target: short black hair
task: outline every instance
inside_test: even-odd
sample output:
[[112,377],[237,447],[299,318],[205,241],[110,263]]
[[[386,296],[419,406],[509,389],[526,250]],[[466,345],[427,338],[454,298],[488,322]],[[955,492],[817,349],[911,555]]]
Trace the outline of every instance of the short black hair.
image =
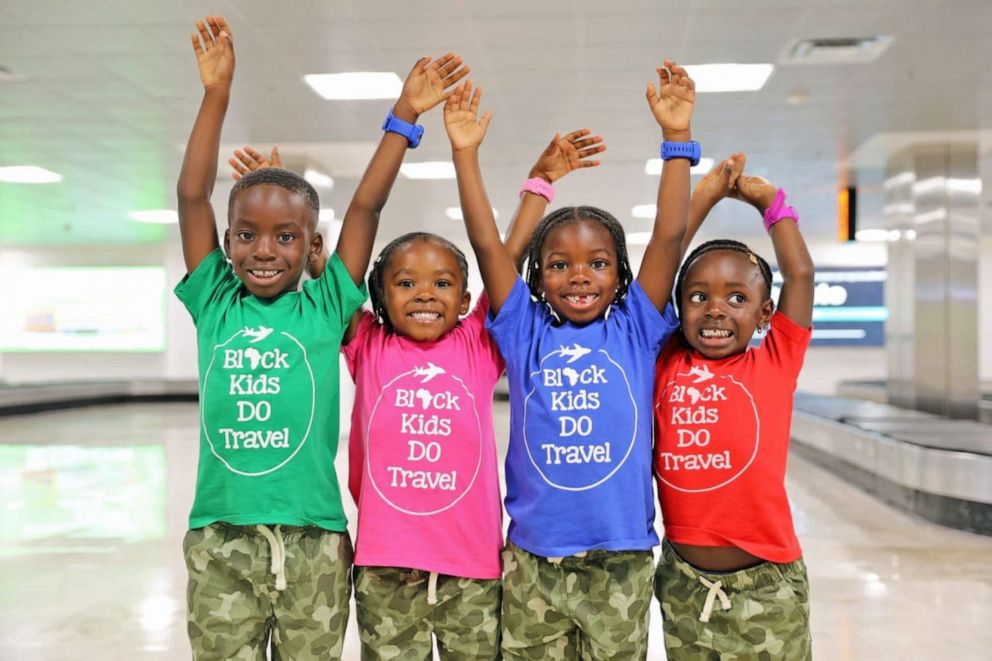
[[619,303],[625,296],[633,279],[633,276],[629,261],[623,228],[613,215],[599,208],[589,206],[562,207],[547,215],[536,227],[529,243],[527,253],[526,281],[533,296],[540,299],[542,278],[541,251],[549,233],[561,226],[582,221],[590,221],[605,227],[611,236],[617,255],[618,286],[613,303]]
[[463,292],[467,290],[469,273],[468,263],[464,253],[450,241],[436,234],[420,231],[416,231],[401,235],[385,246],[376,258],[368,278],[368,289],[374,315],[379,322],[383,324],[386,329],[393,331],[385,306],[384,293],[385,269],[395,253],[400,247],[419,241],[432,242],[448,250],[454,255],[463,277]]
[[766,300],[771,297],[772,283],[772,275],[770,267],[767,261],[749,248],[746,244],[735,240],[727,239],[716,239],[701,244],[688,255],[682,264],[677,277],[675,291],[675,303],[681,318],[681,303],[684,279],[691,265],[705,254],[716,251],[729,251],[745,255],[748,259],[758,267],[766,287]]
[[291,171],[281,168],[267,167],[250,172],[239,179],[231,189],[228,204],[228,218],[230,222],[230,215],[235,198],[240,192],[257,185],[265,184],[278,186],[292,192],[300,194],[314,213],[314,227],[319,213],[319,197],[314,187],[301,176]]

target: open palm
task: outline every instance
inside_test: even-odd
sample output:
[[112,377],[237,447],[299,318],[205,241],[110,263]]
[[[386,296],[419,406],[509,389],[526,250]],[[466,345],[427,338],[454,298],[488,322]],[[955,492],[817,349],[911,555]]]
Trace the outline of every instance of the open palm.
[[448,98],[444,108],[444,119],[446,130],[454,150],[477,147],[482,143],[492,114],[487,112],[479,119],[478,110],[482,95],[482,87],[472,89],[471,82],[466,82],[455,89]]

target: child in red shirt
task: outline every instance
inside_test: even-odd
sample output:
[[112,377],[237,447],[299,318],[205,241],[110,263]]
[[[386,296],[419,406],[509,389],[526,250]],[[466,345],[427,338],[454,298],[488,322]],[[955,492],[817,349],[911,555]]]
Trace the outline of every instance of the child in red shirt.
[[[749,658],[801,660],[811,658],[808,619],[808,583],[784,487],[794,391],[810,335],[814,284],[813,264],[798,228],[798,214],[785,203],[785,193],[762,178],[742,175],[743,153],[718,165],[698,186],[692,198],[685,247],[711,207],[728,194],[752,205],[763,215],[784,281],[777,311],[771,297],[772,279],[768,263],[740,242],[728,240],[709,241],[692,252],[681,266],[675,292],[683,330],[661,351],[656,370],[655,417],[657,433],[654,462],[665,529],[662,557],[655,576],[655,593],[661,603],[669,660],[707,658],[713,654]],[[759,347],[747,348],[755,330],[766,334]]]

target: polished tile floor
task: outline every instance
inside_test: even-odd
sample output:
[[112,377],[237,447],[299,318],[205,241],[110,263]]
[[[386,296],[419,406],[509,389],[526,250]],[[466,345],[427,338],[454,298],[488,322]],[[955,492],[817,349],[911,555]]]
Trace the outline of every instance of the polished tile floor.
[[[195,479],[197,415],[195,404],[166,404],[102,407],[0,419],[0,660],[179,659],[190,657],[184,626],[185,571],[180,548]],[[992,658],[992,538],[944,529],[897,512],[804,460],[792,458],[789,485],[797,526],[811,573],[814,651],[820,661],[985,660]],[[652,608],[652,659],[663,659],[657,605]],[[353,627],[348,636],[345,659],[358,659],[357,637]],[[498,404],[497,438],[506,436],[506,404]]]

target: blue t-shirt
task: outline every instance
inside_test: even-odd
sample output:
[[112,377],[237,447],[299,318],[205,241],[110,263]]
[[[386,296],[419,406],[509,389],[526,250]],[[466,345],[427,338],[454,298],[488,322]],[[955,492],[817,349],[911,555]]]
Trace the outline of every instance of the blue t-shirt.
[[488,321],[489,328],[506,361],[511,403],[511,432],[506,464],[506,509],[511,519],[508,538],[521,548],[543,557],[561,557],[592,549],[614,550],[647,550],[659,543],[654,528],[654,502],[652,486],[652,403],[655,357],[679,324],[670,305],[661,314],[635,280],[624,300],[605,318],[580,327],[567,322],[556,327],[544,303],[534,301],[524,280],[520,278],[496,316]]

